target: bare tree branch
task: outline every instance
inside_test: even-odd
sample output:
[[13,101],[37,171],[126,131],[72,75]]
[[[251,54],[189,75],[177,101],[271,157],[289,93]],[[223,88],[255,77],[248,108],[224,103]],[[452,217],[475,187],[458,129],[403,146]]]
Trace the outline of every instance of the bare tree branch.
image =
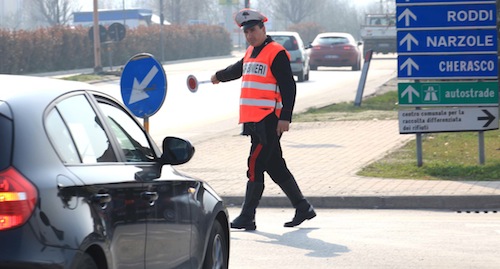
[[71,11],[70,0],[31,0],[34,2],[32,8],[34,18],[37,17],[51,26],[60,25],[66,25],[70,23],[71,17]]
[[273,11],[273,15],[280,19],[287,19],[294,24],[299,23],[308,17],[315,14],[321,5],[322,0],[274,0],[271,4]]

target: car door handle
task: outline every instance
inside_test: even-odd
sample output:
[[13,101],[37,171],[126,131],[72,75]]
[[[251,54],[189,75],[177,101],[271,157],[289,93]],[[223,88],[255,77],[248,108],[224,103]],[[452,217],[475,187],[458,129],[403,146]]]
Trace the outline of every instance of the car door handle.
[[104,209],[106,208],[107,203],[111,202],[111,196],[108,194],[104,193],[104,194],[99,193],[97,194],[92,195],[92,202],[98,204]]
[[146,192],[142,192],[141,195],[142,199],[143,199],[149,202],[151,206],[154,205],[155,201],[159,198],[159,196],[157,192],[153,192],[145,191]]

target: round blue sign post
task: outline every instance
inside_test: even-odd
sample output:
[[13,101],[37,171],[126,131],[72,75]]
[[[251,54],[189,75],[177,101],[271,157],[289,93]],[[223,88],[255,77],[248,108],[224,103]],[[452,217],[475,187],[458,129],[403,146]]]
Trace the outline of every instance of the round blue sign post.
[[144,119],[144,128],[149,132],[149,117],[157,112],[161,107],[165,99],[167,87],[167,80],[165,72],[162,66],[151,54],[145,53],[140,53],[132,57],[126,64],[122,72],[120,83],[122,100],[126,107],[136,116]]

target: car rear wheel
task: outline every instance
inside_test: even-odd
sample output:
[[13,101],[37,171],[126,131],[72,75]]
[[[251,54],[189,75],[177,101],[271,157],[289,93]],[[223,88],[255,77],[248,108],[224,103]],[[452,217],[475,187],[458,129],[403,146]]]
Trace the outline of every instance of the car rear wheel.
[[221,224],[216,220],[214,223],[210,236],[204,263],[203,268],[206,269],[228,269],[229,254],[228,239],[225,234]]
[[356,63],[356,64],[351,67],[352,71],[359,71],[361,68],[361,61],[359,58]]
[[98,267],[96,263],[92,257],[89,254],[85,253],[81,255],[81,257],[75,268],[84,269],[98,269]]
[[303,70],[297,74],[298,80],[297,78],[298,82],[303,82],[305,79],[304,70]]

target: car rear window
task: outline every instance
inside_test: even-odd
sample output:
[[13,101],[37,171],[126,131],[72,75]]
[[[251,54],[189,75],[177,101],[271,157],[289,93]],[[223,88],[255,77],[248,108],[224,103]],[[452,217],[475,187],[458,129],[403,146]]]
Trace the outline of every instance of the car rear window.
[[296,50],[300,49],[298,47],[297,40],[292,36],[272,36],[273,40],[274,40],[282,45],[285,49],[289,51],[292,50]]
[[321,45],[330,45],[345,44],[349,44],[349,40],[347,38],[343,37],[340,37],[331,36],[327,37],[322,37],[317,40],[317,43]]
[[13,130],[12,121],[4,117],[0,113],[0,170],[3,170],[10,166],[11,157],[13,141],[12,140],[12,136]]

